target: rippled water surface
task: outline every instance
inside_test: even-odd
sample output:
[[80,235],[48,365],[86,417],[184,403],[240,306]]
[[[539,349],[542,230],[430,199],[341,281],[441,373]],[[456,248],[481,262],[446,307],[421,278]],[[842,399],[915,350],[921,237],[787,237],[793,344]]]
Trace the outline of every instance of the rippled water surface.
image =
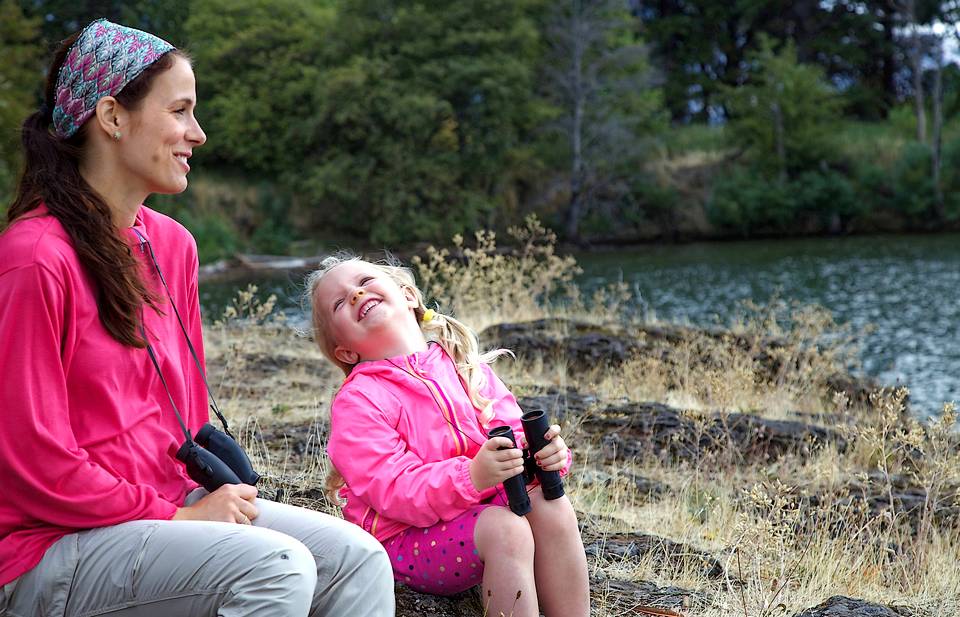
[[700,244],[669,247],[652,247],[581,258],[585,286],[594,286],[621,276],[641,294],[639,310],[651,310],[660,319],[701,324],[728,323],[742,298],[766,303],[776,292],[784,299],[818,303],[828,308],[839,322],[849,322],[861,333],[871,323],[874,329],[861,335],[863,370],[888,384],[904,383],[910,387],[913,404],[922,415],[938,411],[943,402],[960,399],[960,235],[894,236]]
[[[702,325],[727,324],[741,300],[748,298],[762,304],[778,293],[783,299],[817,303],[829,308],[838,321],[851,323],[861,335],[863,370],[888,384],[908,384],[915,409],[922,414],[936,413],[944,402],[960,398],[960,235],[930,236],[888,236],[777,241],[761,241],[661,246],[578,255],[584,273],[581,282],[586,289],[623,278],[639,293],[638,312],[652,312],[658,319]],[[201,284],[201,298],[208,316],[220,313],[226,298],[248,280],[233,280]],[[262,289],[278,294],[282,307],[296,307],[300,272],[256,280]],[[865,333],[868,323],[874,330]]]

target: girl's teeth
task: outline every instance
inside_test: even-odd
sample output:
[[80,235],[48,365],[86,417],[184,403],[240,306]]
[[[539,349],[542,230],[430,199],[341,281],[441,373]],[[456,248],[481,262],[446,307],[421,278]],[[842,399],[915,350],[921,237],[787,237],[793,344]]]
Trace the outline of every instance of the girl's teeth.
[[381,302],[375,300],[367,303],[363,308],[362,312],[361,317],[365,317],[367,313]]

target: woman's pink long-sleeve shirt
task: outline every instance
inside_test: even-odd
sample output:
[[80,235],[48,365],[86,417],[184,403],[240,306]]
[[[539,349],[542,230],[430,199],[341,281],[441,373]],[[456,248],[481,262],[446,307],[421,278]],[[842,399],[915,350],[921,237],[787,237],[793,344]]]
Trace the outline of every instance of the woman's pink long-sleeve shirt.
[[495,489],[478,492],[470,479],[469,463],[487,438],[489,428],[505,424],[511,427],[518,442],[522,435],[521,410],[512,394],[488,366],[482,365],[487,383],[480,393],[493,402],[493,419],[484,427],[460,380],[454,363],[439,344],[431,344],[426,351],[384,360],[365,362],[357,365],[341,387],[331,405],[331,432],[327,449],[332,463],[345,479],[347,485],[340,493],[347,500],[343,510],[344,518],[362,527],[382,542],[409,527],[428,527],[442,520],[449,520],[494,494]]
[[[173,456],[184,439],[165,391],[145,350],[124,346],[110,336],[99,320],[93,285],[61,224],[42,206],[17,220],[0,237],[0,587],[34,567],[52,543],[68,533],[140,519],[171,519],[188,491],[196,486]],[[124,231],[135,255],[144,263],[144,279],[156,290],[164,316],[145,307],[145,327],[175,401],[191,431],[195,431],[207,420],[205,389],[171,306],[132,228]],[[141,206],[134,227],[152,244],[162,271],[198,354],[203,354],[197,283],[198,260],[195,242],[186,229],[168,217]]]

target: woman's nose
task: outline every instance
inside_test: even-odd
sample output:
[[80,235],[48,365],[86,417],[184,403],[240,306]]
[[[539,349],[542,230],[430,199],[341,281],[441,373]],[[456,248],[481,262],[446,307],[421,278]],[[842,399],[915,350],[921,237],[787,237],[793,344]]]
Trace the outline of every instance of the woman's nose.
[[358,289],[360,290],[355,291],[350,300],[351,305],[355,305],[365,293],[363,289]]
[[194,117],[193,125],[186,138],[197,146],[201,146],[206,142],[207,138],[198,121]]

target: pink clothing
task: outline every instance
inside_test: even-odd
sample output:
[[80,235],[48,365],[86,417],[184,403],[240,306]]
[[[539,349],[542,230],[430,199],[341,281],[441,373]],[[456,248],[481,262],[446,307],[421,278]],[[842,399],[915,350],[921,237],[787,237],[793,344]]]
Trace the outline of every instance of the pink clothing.
[[493,402],[493,418],[486,427],[482,425],[456,371],[455,364],[439,344],[431,344],[426,351],[384,360],[364,362],[354,368],[331,403],[331,434],[328,444],[328,453],[334,466],[343,476],[347,485],[340,494],[347,499],[343,518],[359,525],[382,541],[410,527],[427,528],[441,521],[449,521],[495,494],[494,487],[481,492],[474,487],[469,474],[469,463],[486,439],[489,428],[504,424],[510,425],[518,441],[523,433],[520,421],[522,412],[514,397],[489,367],[482,365],[487,384],[480,392]]
[[[95,289],[61,224],[42,206],[14,222],[0,237],[0,443],[0,587],[34,567],[54,541],[77,530],[106,526],[139,519],[170,519],[194,484],[174,455],[183,438],[167,395],[145,350],[124,346],[111,337],[99,321]],[[134,253],[144,264],[144,279],[157,290],[163,316],[145,308],[145,326],[174,399],[191,431],[195,431],[207,420],[205,389],[169,302],[132,229],[124,230]],[[198,262],[195,242],[186,229],[172,219],[141,206],[134,227],[152,244],[173,298],[202,362],[202,341],[197,283]]]
[[486,508],[507,505],[503,503],[483,503],[472,507],[450,521],[442,521],[424,529],[410,527],[383,542],[391,563],[395,580],[421,592],[439,595],[450,595],[462,592],[480,583],[482,579],[484,566],[474,542],[474,533],[479,515]]

